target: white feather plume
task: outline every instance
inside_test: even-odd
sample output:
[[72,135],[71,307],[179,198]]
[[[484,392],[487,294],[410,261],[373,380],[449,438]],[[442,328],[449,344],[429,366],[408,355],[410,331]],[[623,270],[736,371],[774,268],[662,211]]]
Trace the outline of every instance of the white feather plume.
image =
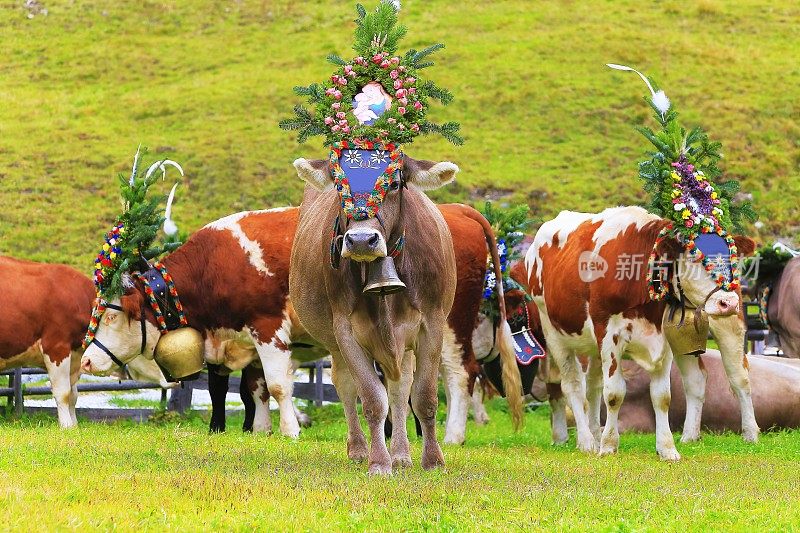
[[775,242],[773,245],[773,249],[787,253],[788,253],[794,257],[800,257],[800,251],[794,250],[784,244],[780,242]]
[[610,68],[622,71],[629,71],[638,74],[647,86],[651,94],[652,101],[663,117],[665,113],[669,110],[671,104],[663,90],[655,91],[647,77],[637,70],[624,65],[614,64],[605,64]]
[[384,2],[389,3],[393,6],[396,12],[399,12],[401,8],[401,4],[400,0],[384,0]]
[[167,165],[172,166],[177,169],[182,176],[184,176],[184,172],[181,166],[176,162],[171,160],[165,159],[165,160],[154,162],[148,169],[146,173],[145,178],[149,178],[156,170],[160,170],[163,172],[163,176],[165,179]]
[[135,178],[138,168],[139,158],[140,154],[141,144],[138,145],[137,150],[135,155],[133,164],[131,176],[129,182],[129,186],[133,186]]
[[171,217],[172,204],[173,204],[176,189],[179,183],[175,183],[170,192],[168,198],[165,211],[165,220],[163,225],[163,229],[166,234],[171,236],[176,234],[178,230],[177,226]]

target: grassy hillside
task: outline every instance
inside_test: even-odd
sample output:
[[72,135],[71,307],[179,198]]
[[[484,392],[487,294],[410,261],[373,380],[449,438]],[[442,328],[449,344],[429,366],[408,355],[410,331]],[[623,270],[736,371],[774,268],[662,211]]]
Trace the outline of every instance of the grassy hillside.
[[388,478],[368,478],[365,465],[351,463],[346,456],[346,429],[340,404],[312,411],[315,422],[296,443],[284,437],[241,434],[241,419],[228,421],[228,433],[208,436],[207,425],[198,419],[159,426],[147,424],[85,424],[70,432],[60,431],[53,417],[0,423],[0,469],[0,510],[7,530],[236,531],[574,531],[621,532],[794,531],[800,519],[796,484],[800,443],[797,431],[764,434],[757,445],[746,445],[738,434],[703,435],[702,442],[676,445],[684,458],[674,465],[660,461],[654,451],[655,436],[622,434],[618,456],[598,457],[575,451],[573,438],[568,446],[550,446],[548,409],[529,413],[523,431],[514,434],[495,400],[489,426],[479,428],[469,421],[467,445],[444,447],[447,469],[425,473],[419,466],[421,447],[410,426],[414,467]]
[[[332,69],[322,58],[331,51],[348,56],[354,15],[352,1],[176,1],[41,0],[49,13],[29,19],[22,0],[0,2],[0,253],[41,260],[64,261],[88,270],[95,251],[119,207],[116,197],[116,173],[127,171],[138,142],[180,161],[188,171],[175,213],[183,229],[193,229],[233,211],[299,202],[302,185],[292,172],[291,161],[299,156],[323,157],[318,139],[302,147],[275,125],[297,101],[290,88],[327,77]],[[480,202],[483,195],[530,203],[538,217],[550,217],[562,209],[596,210],[608,205],[640,202],[643,197],[634,174],[645,145],[632,126],[648,117],[642,85],[635,77],[613,72],[602,65],[611,61],[636,65],[657,78],[691,125],[701,122],[724,146],[726,173],[742,180],[762,214],[761,238],[777,235],[796,237],[800,228],[800,122],[799,6],[796,2],[755,0],[643,3],[635,0],[454,2],[442,0],[404,0],[402,19],[411,29],[403,49],[443,40],[448,45],[429,74],[458,97],[449,108],[435,110],[435,120],[460,120],[468,143],[459,149],[436,139],[420,140],[408,151],[412,156],[456,161],[462,170],[456,185],[435,195],[440,199]]]

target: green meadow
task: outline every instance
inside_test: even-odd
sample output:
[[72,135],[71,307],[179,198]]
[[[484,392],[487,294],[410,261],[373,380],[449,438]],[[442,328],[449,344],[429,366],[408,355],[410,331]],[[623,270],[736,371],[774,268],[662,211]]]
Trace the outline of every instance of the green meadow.
[[792,531],[800,521],[800,496],[794,488],[799,474],[800,436],[797,432],[768,433],[756,445],[745,444],[737,434],[704,435],[700,443],[677,445],[684,458],[674,465],[660,461],[656,455],[654,435],[622,435],[619,454],[608,457],[589,456],[574,450],[574,436],[566,447],[550,446],[548,412],[545,407],[527,414],[525,428],[513,434],[502,402],[494,400],[489,407],[490,424],[481,428],[469,421],[466,446],[444,447],[447,467],[427,473],[418,466],[422,447],[411,431],[413,467],[388,478],[369,478],[364,464],[350,463],[345,454],[346,429],[339,404],[310,411],[316,422],[296,442],[283,437],[242,434],[239,418],[229,419],[227,434],[208,435],[206,421],[200,417],[160,424],[100,424],[84,422],[74,431],[61,431],[53,418],[31,418],[0,422],[0,510],[5,530],[229,531],[467,531],[486,530],[509,531]]
[[[326,154],[319,137],[302,146],[276,125],[299,101],[291,88],[329,77],[333,67],[323,60],[330,51],[349,57],[355,11],[351,1],[204,1],[194,0],[119,2],[104,0],[41,0],[48,13],[29,18],[21,0],[0,3],[0,253],[32,259],[67,262],[88,272],[100,240],[119,210],[116,175],[129,171],[137,145],[149,146],[151,157],[170,156],[187,170],[174,214],[183,231],[191,231],[230,212],[298,203],[303,189],[290,164],[296,157],[319,158]],[[778,236],[796,239],[800,228],[800,119],[799,3],[787,1],[539,1],[463,2],[404,0],[401,19],[411,30],[401,49],[442,41],[448,46],[425,73],[456,95],[454,103],[431,113],[435,121],[460,120],[467,143],[459,148],[437,138],[420,138],[406,150],[414,157],[454,161],[462,168],[456,184],[434,194],[437,200],[482,204],[484,198],[531,205],[535,218],[546,219],[563,209],[590,210],[645,201],[635,174],[647,144],[632,126],[651,119],[643,99],[646,89],[637,77],[605,68],[607,61],[633,65],[657,78],[689,126],[701,124],[724,145],[724,169],[729,177],[740,179],[760,212],[763,227],[752,232],[763,241]]]

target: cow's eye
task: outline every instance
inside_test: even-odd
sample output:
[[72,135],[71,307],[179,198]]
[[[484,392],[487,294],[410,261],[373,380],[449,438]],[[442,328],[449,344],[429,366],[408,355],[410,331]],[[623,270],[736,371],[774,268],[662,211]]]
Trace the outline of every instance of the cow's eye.
[[390,190],[395,191],[399,190],[401,185],[401,184],[400,180],[395,180],[390,183]]

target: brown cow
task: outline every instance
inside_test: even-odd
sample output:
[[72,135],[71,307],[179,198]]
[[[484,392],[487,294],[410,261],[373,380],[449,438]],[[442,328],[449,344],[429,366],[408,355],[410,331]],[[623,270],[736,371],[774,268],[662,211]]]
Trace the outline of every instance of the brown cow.
[[[623,353],[627,353],[651,374],[650,390],[656,417],[656,448],[662,459],[679,460],[669,427],[668,412],[670,397],[669,373],[673,355],[661,329],[666,303],[650,300],[647,289],[647,282],[642,273],[629,279],[615,275],[605,275],[608,265],[619,265],[623,258],[647,258],[661,230],[668,222],[637,207],[618,207],[595,214],[565,212],[540,227],[525,260],[531,294],[538,308],[549,353],[561,373],[561,385],[575,416],[579,449],[586,451],[615,452],[618,446],[617,416],[626,392],[620,362]],[[689,303],[701,306],[710,317],[711,329],[722,351],[727,373],[740,402],[743,432],[745,440],[757,440],[758,430],[754,415],[744,352],[744,324],[740,295],[718,289],[708,275],[683,277],[683,291]],[[684,440],[698,439],[705,384],[704,376],[694,356],[680,356],[675,359],[682,372],[690,404],[684,426]],[[684,250],[675,240],[665,239],[658,251],[663,256],[677,261]],[[737,246],[743,255],[752,254],[754,245],[750,238],[736,237]],[[590,355],[585,388],[576,354]],[[600,394],[605,398],[609,418],[600,436]],[[553,427],[553,434],[560,439],[566,436],[566,428]],[[674,268],[670,270],[670,281],[675,284]],[[553,405],[563,408],[563,401]],[[586,401],[590,412],[583,410]],[[554,416],[554,422],[563,418]]]
[[[444,459],[435,432],[435,417],[437,405],[437,380],[446,321],[454,299],[456,280],[455,258],[450,234],[442,215],[422,190],[437,188],[453,180],[458,169],[455,164],[418,161],[404,156],[402,175],[395,173],[386,196],[380,206],[380,216],[361,220],[347,220],[342,211],[341,200],[328,169],[319,170],[303,158],[294,162],[298,175],[321,192],[312,202],[304,202],[292,254],[289,289],[292,302],[302,322],[313,337],[322,343],[332,355],[335,386],[342,401],[348,424],[348,455],[357,461],[369,457],[369,473],[390,474],[393,466],[407,466],[412,464],[405,424],[409,392],[415,414],[420,418],[423,434],[422,466],[427,469],[443,465]],[[406,242],[396,261],[397,272],[407,287],[403,291],[387,295],[363,294],[362,273],[368,263],[387,255],[403,235]],[[371,436],[369,450],[356,413],[356,399],[360,396]],[[331,245],[331,222],[345,227],[341,253]],[[390,456],[382,431],[391,404],[393,428]],[[373,360],[380,364],[388,380],[389,396],[373,367]],[[331,260],[341,262],[338,268],[331,268]]]
[[[75,409],[78,396],[77,383],[80,376],[80,349],[89,320],[95,295],[94,287],[90,279],[73,268],[58,264],[44,264],[0,256],[0,293],[9,304],[3,307],[0,322],[0,370],[23,367],[39,367],[47,370],[60,424],[64,429],[77,425]],[[167,384],[154,362],[142,361],[129,369],[133,378]]]
[[779,336],[781,348],[786,356],[794,358],[800,358],[800,257],[796,257],[788,262],[781,273],[773,283],[771,293],[769,297],[767,309],[770,328],[774,330]]

